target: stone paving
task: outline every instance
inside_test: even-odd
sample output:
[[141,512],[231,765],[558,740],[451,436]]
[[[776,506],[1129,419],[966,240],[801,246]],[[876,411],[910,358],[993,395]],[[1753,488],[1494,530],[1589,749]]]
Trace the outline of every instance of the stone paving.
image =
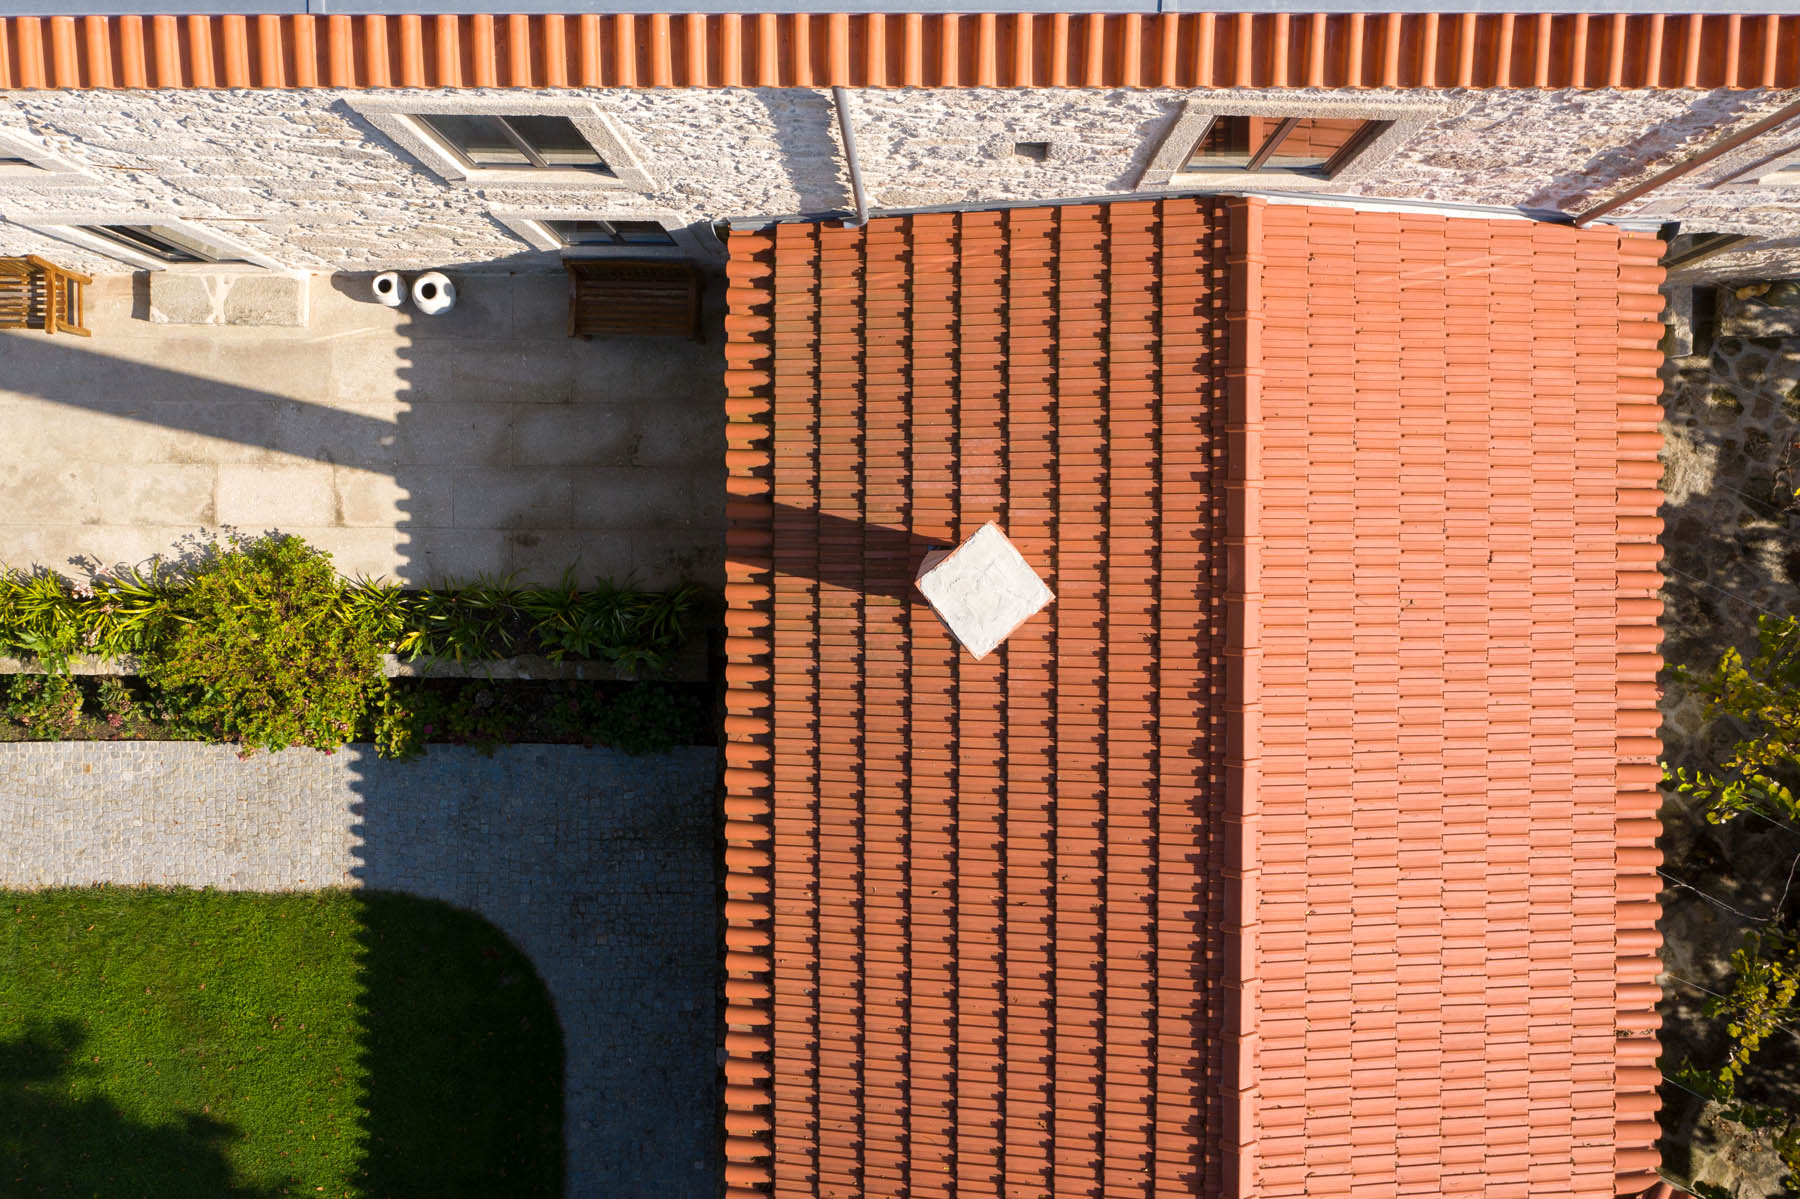
[[567,280],[562,272],[529,272],[457,272],[458,306],[440,318],[383,307],[368,298],[368,276],[304,276],[311,316],[304,327],[152,324],[143,281],[127,274],[98,277],[88,294],[89,339],[15,330],[0,337],[0,564],[70,571],[71,562],[136,563],[202,528],[292,532],[333,553],[339,569],[420,584],[493,572],[553,583],[565,569],[657,586],[685,579],[722,583],[724,467],[722,287],[711,288],[709,345],[672,337],[575,340],[566,336]]
[[332,756],[299,750],[241,760],[226,747],[169,743],[0,744],[0,887],[121,883],[280,890],[349,885],[407,891],[474,909],[506,932],[532,958],[555,1000],[564,1031],[568,1199],[710,1199],[717,1194],[716,913],[714,858],[715,751],[699,747],[645,758],[564,746],[513,746],[486,757],[472,750],[436,746],[421,761],[396,763],[355,748]]

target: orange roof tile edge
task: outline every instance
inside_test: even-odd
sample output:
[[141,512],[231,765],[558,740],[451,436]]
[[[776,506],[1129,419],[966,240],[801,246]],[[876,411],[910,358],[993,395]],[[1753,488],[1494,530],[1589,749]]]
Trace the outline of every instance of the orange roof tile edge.
[[1659,708],[1661,547],[1660,392],[1662,284],[1661,242],[1652,236],[1624,236],[1620,279],[1617,527],[1618,694],[1616,859],[1619,873],[1616,916],[1618,1028],[1616,1071],[1617,1168],[1620,1194],[1644,1192],[1658,1183],[1659,1040],[1661,987],[1659,875],[1661,718]]
[[773,1021],[773,850],[772,735],[773,572],[772,367],[773,236],[766,233],[731,233],[726,354],[727,473],[725,800],[726,879],[725,1112],[726,1199],[758,1199],[772,1187]]
[[1800,86],[1800,16],[1697,14],[977,14],[651,14],[639,15],[187,15],[0,18],[0,89],[526,87],[905,87],[1756,88]]

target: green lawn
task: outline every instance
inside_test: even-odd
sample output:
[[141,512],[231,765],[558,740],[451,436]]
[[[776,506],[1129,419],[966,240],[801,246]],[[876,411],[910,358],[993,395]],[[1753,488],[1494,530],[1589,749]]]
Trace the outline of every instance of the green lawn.
[[457,908],[401,895],[348,891],[293,895],[104,888],[0,893],[0,917],[7,921],[0,964],[0,1195],[96,1199],[257,1199],[275,1195],[554,1197],[561,1192],[561,1040],[551,1001],[528,961],[490,924]]

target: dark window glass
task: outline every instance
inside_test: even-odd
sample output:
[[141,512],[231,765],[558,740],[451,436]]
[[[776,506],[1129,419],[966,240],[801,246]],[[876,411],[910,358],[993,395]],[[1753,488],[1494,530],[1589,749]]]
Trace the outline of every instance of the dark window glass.
[[459,114],[420,115],[417,119],[469,165],[481,169],[508,169],[519,168],[590,171],[611,174],[609,167],[570,119],[556,116],[514,116]]
[[1185,169],[1192,171],[1240,170],[1329,177],[1390,123],[1352,119],[1324,119],[1239,116],[1219,116],[1212,121],[1191,155]]
[[671,246],[676,244],[674,239],[660,223],[645,221],[548,220],[542,222],[564,246],[626,245]]
[[508,134],[504,123],[496,116],[434,115],[419,118],[438,136],[472,166],[479,168],[529,167],[533,165],[525,150]]
[[124,247],[167,263],[185,263],[242,261],[222,254],[198,241],[168,227],[120,224],[83,226],[84,231]]
[[587,170],[606,169],[606,165],[596,151],[569,118],[556,116],[520,116],[505,118],[508,123],[549,166]]

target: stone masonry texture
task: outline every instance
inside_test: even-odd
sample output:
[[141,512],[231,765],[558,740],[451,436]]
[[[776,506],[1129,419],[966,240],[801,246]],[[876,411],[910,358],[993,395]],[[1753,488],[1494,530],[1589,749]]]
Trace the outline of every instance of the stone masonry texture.
[[[830,94],[818,89],[719,88],[417,91],[409,94],[531,106],[538,97],[587,100],[612,120],[651,180],[643,192],[551,186],[472,186],[439,178],[357,112],[358,93],[327,90],[15,92],[0,116],[0,129],[74,165],[74,172],[8,173],[0,182],[0,253],[45,252],[78,267],[106,269],[105,260],[31,230],[35,223],[181,218],[193,221],[289,268],[358,270],[546,260],[497,218],[531,211],[652,216],[701,229],[718,217],[839,212],[850,204]],[[1357,196],[1579,210],[1795,98],[1794,92],[1702,90],[1237,90],[1228,97],[1306,105],[1424,101],[1440,111],[1388,160],[1331,190]],[[850,97],[871,202],[879,208],[1027,201],[1130,193],[1191,95],[1220,100],[1227,93],[1155,89],[857,89]],[[1618,214],[1634,220],[1791,238],[1800,210],[1800,187],[1708,186],[1773,148],[1762,139]],[[1043,160],[1014,153],[1018,142],[1049,143]],[[1708,269],[1730,271],[1734,255]]]
[[569,1199],[707,1199],[717,1193],[715,750],[696,748],[641,758],[576,747],[514,745],[486,758],[471,750],[436,746],[418,762],[390,762],[357,748],[331,755],[298,750],[240,760],[230,748],[178,743],[0,744],[0,887],[27,888],[115,883],[277,891],[353,885],[405,891],[470,908],[498,926],[529,956],[550,989],[562,1024],[566,1057],[565,1129]]

